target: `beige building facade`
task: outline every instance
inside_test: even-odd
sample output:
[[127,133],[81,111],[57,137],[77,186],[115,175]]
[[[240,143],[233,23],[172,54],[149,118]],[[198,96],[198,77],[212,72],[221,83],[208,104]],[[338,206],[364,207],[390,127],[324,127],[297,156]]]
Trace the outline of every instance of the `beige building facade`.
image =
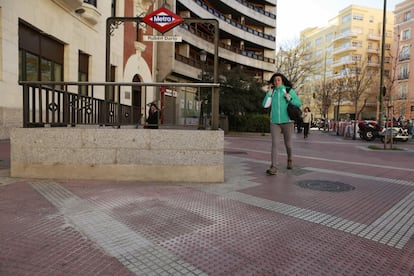
[[[22,127],[22,88],[19,84],[19,80],[28,81],[68,81],[75,82],[80,81],[101,82],[105,81],[105,49],[106,17],[123,15],[124,9],[124,1],[43,0],[33,1],[18,0],[14,1],[0,0],[0,99],[0,140],[9,138],[10,130],[15,127]],[[123,82],[123,46],[124,34],[116,31],[111,41],[111,62],[113,69],[113,79]],[[94,96],[103,99],[105,95],[103,90],[94,91]]]
[[[319,28],[309,28],[301,32],[301,39],[306,45],[309,55],[309,59],[314,62],[314,69],[307,79],[304,88],[308,95],[305,99],[305,104],[312,106],[316,117],[323,117],[325,112],[328,119],[355,118],[355,110],[363,110],[359,115],[359,119],[374,119],[378,117],[380,82],[381,46],[383,11],[376,9],[354,5],[350,5],[339,12],[337,16],[333,17],[326,26]],[[387,12],[387,20],[385,36],[384,75],[390,78],[392,69],[391,48],[393,41],[393,27],[394,17],[392,12]],[[371,84],[366,87],[355,107],[354,101],[347,95],[352,88],[350,83],[355,83],[368,76],[374,76]],[[327,96],[322,102],[314,99],[321,93],[326,93]],[[323,105],[328,109],[324,111]]]
[[414,119],[414,46],[414,2],[410,0],[406,0],[396,5],[394,13],[395,15],[395,24],[394,31],[395,39],[394,50],[396,54],[396,63],[395,82],[391,100],[395,117],[403,117],[407,119]]

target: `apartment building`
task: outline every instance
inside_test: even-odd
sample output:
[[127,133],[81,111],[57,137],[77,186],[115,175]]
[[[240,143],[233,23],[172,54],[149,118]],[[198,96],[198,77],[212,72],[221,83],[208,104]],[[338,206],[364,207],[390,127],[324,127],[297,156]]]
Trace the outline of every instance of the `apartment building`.
[[395,82],[393,86],[392,101],[395,116],[414,119],[414,76],[412,72],[414,72],[414,38],[413,34],[414,30],[414,2],[410,0],[406,0],[396,5],[394,12],[395,18],[395,24],[394,29],[395,41],[393,49],[396,54],[396,71],[394,75]]
[[[219,21],[219,40],[218,61],[220,69],[231,70],[238,67],[249,73],[259,81],[268,80],[275,69],[276,0],[219,0],[215,1],[207,0],[161,0],[158,6],[165,5],[182,18],[207,19],[213,19]],[[182,37],[182,42],[174,43],[159,43],[156,47],[156,80],[170,82],[194,82],[203,80],[202,75],[213,68],[214,54],[214,28],[208,24],[189,24],[185,23],[165,33],[165,35]],[[164,112],[164,124],[177,123],[195,124],[190,118],[185,118],[184,113],[195,114],[199,112],[200,102],[197,96],[198,92],[196,88],[177,88],[167,88],[167,92],[162,94],[161,102]]]
[[[0,140],[9,138],[10,129],[14,127],[22,127],[23,116],[22,111],[22,88],[18,81],[68,81],[75,82],[79,81],[100,82],[105,81],[105,49],[106,17],[124,15],[124,1],[72,0],[39,0],[35,1],[15,0],[0,0]],[[112,72],[111,79],[117,81],[123,81],[123,48],[124,32],[115,32],[111,41],[112,47],[111,56]],[[105,98],[105,92],[101,90],[96,90],[93,97]],[[91,92],[83,89],[75,92],[86,95]]]
[[[329,108],[326,112],[322,111],[321,102],[317,102],[311,97],[306,98],[306,104],[312,105],[316,115],[322,117],[325,112],[329,119],[355,118],[355,104],[345,95],[351,89],[350,80],[354,81],[367,76],[376,76],[376,80],[369,85],[357,103],[357,110],[363,110],[358,119],[374,119],[378,117],[379,104],[381,51],[382,25],[383,19],[383,10],[376,9],[354,5],[351,5],[338,12],[337,16],[333,17],[326,26],[319,28],[308,28],[301,32],[301,40],[305,43],[309,53],[309,60],[315,63],[315,70],[308,78],[304,86],[307,95],[317,95],[325,88],[329,97],[322,102]],[[393,27],[394,17],[392,12],[387,12],[385,40],[385,67],[384,74],[387,78],[391,78],[392,61],[391,46],[393,42]]]
[[[120,20],[111,25],[109,40],[110,52],[108,57],[106,51],[108,39],[106,22],[108,17],[144,17],[162,6],[183,18],[213,19],[218,21],[220,27],[218,63],[220,68],[231,70],[238,67],[253,75],[259,81],[269,79],[274,69],[276,14],[276,0],[223,0],[217,1],[185,0],[44,0],[31,1],[19,0],[12,1],[0,0],[0,133],[0,139],[8,139],[11,127],[22,127],[22,88],[18,81],[76,81],[99,82],[107,81],[122,82],[176,82],[183,83],[204,81],[201,73],[211,70],[214,58],[214,31],[209,24],[190,24],[184,23],[162,34],[146,24]],[[139,110],[142,116],[146,114],[148,102],[157,102],[162,110],[162,123],[166,125],[197,125],[197,118],[201,108],[200,90],[193,87],[156,87],[133,85],[129,89],[125,88],[118,94],[103,89],[71,91],[70,92],[130,105]],[[143,38],[148,35],[160,35],[181,37],[182,41],[173,43],[169,42],[149,41]],[[204,55],[205,61],[201,60]]]

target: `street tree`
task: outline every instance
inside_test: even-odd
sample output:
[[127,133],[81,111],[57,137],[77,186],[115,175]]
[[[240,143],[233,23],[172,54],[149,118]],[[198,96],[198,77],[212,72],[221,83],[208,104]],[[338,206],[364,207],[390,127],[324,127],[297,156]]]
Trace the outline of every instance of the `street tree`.
[[275,71],[282,73],[294,84],[295,88],[299,90],[302,87],[306,77],[308,75],[316,68],[317,62],[312,60],[310,56],[311,52],[306,46],[306,42],[286,42],[285,46],[281,46],[278,50],[276,54],[275,65]]
[[342,72],[342,80],[346,85],[348,100],[352,102],[354,109],[355,118],[355,122],[353,128],[353,134],[352,139],[356,139],[356,130],[357,122],[360,118],[360,114],[362,113],[366,106],[369,98],[375,98],[376,93],[379,89],[378,80],[378,76],[379,72],[371,67],[368,61],[357,60],[350,66],[345,68]]

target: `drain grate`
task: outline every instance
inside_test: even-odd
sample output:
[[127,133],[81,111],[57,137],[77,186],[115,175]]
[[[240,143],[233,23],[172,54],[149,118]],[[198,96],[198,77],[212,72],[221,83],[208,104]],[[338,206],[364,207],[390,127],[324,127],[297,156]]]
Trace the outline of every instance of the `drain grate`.
[[329,181],[323,180],[302,180],[295,183],[302,188],[304,188],[321,191],[336,192],[342,192],[354,190],[355,188],[354,186],[340,182]]

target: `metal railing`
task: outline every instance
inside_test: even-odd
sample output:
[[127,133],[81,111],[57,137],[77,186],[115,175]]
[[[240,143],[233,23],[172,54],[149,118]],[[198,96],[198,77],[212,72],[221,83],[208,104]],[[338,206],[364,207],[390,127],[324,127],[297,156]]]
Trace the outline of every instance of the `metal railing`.
[[[64,127],[80,125],[120,126],[123,125],[136,125],[140,123],[141,113],[141,107],[136,107],[116,101],[106,100],[96,97],[97,94],[103,97],[109,93],[116,95],[115,99],[121,99],[121,91],[130,91],[131,87],[141,86],[170,87],[219,87],[219,84],[209,83],[139,83],[135,82],[129,83],[101,82],[33,82],[23,81],[19,83],[23,88],[23,127],[27,128],[32,127]],[[89,96],[80,94],[73,91],[87,91]],[[219,114],[212,114],[212,117],[217,116]]]

